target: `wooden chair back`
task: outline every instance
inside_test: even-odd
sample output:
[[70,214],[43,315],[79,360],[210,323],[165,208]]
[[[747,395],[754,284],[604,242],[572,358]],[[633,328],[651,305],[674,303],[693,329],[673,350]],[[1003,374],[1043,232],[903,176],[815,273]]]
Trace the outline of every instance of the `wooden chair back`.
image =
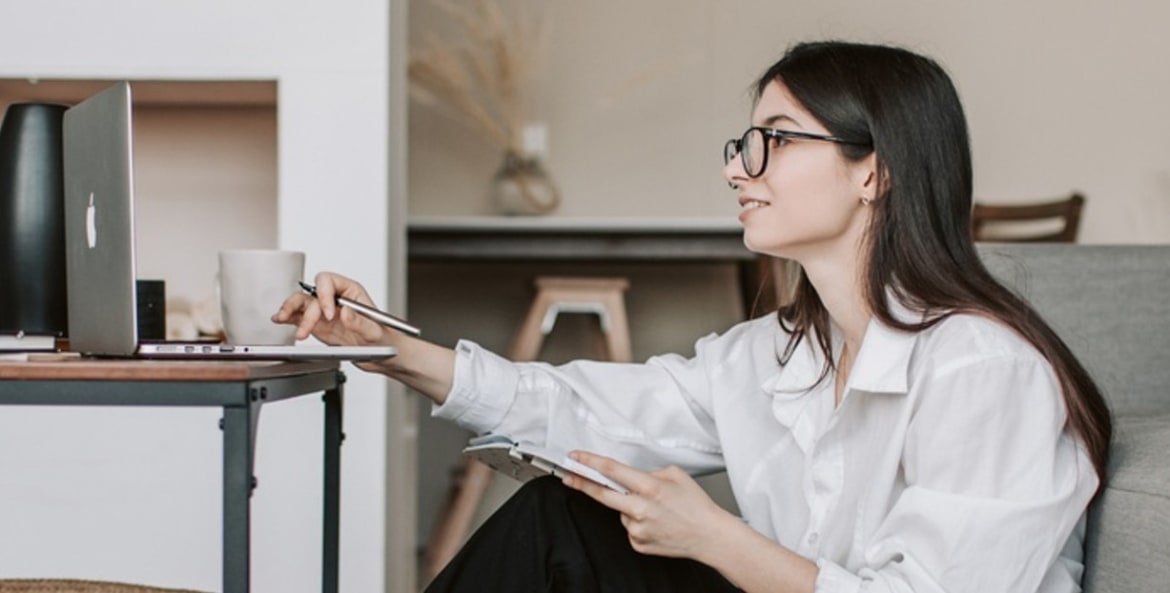
[[[972,222],[973,237],[977,241],[1023,242],[1075,242],[1078,236],[1081,214],[1085,200],[1081,193],[1073,193],[1069,197],[1059,200],[1027,204],[998,205],[976,202],[973,209]],[[1010,227],[1025,227],[1030,225],[1036,228],[1034,223],[1042,223],[1046,221],[1060,221],[1061,225],[1058,230],[1053,231],[1048,228],[1035,233],[1001,232]]]

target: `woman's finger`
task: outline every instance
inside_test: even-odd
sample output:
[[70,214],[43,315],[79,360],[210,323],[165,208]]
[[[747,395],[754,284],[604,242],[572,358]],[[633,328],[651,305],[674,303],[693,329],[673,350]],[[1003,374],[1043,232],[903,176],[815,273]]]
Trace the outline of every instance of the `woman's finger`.
[[570,453],[570,458],[596,470],[607,477],[624,486],[632,492],[644,492],[653,487],[655,483],[654,477],[647,473],[609,457],[584,451],[577,450]]
[[601,504],[624,515],[634,510],[634,495],[624,494],[604,485],[576,474],[568,474],[561,480],[566,486],[582,492]]
[[301,317],[297,326],[296,337],[299,340],[303,340],[309,337],[320,320],[322,316],[321,307],[317,299],[307,298],[301,313]]
[[278,310],[272,315],[271,320],[277,323],[287,323],[293,320],[298,316],[308,300],[303,293],[294,293],[285,299]]
[[336,313],[336,307],[335,300],[336,296],[335,279],[335,275],[327,272],[321,272],[315,275],[314,281],[316,292],[316,300],[325,319],[332,321]]

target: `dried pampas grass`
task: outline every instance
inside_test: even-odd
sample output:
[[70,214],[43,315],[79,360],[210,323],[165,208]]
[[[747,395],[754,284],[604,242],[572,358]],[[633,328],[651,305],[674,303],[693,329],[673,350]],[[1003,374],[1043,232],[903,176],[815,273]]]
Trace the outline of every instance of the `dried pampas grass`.
[[502,150],[519,153],[522,146],[522,131],[527,110],[531,109],[531,97],[545,32],[541,0],[429,0],[449,18],[456,33],[451,41],[433,33],[427,34],[412,52],[408,69],[411,97],[421,103],[435,107],[481,133],[485,139]]

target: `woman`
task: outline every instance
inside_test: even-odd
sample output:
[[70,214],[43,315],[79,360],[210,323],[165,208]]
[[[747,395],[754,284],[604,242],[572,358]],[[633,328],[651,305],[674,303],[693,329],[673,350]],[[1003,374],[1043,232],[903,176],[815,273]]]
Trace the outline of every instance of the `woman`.
[[[777,312],[697,341],[695,357],[659,356],[640,364],[576,362],[560,366],[510,363],[464,340],[453,351],[393,333],[332,304],[335,293],[369,303],[360,285],[334,274],[318,275],[318,300],[294,294],[273,318],[332,343],[393,343],[401,355],[363,368],[399,379],[438,403],[435,413],[477,432],[502,432],[537,443],[578,450],[574,458],[631,489],[625,495],[581,478],[530,483],[481,528],[430,590],[561,591],[883,591],[1078,592],[1086,509],[1103,477],[1111,429],[1107,407],[1091,379],[1056,335],[1027,305],[995,281],[980,263],[969,232],[972,177],[965,119],[954,86],[936,62],[897,48],[824,41],[795,46],[759,80],[750,130],[726,146],[724,175],[738,193],[746,245],[754,251],[797,261],[803,270],[794,301]],[[743,517],[734,517],[713,503],[689,475],[725,468]]]

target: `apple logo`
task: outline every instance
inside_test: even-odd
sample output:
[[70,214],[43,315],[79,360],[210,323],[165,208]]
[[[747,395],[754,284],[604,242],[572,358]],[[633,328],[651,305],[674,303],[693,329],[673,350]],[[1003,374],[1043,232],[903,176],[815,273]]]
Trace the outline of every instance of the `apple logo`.
[[95,247],[97,239],[96,218],[96,208],[94,202],[94,195],[92,191],[89,196],[89,204],[86,210],[86,234],[88,246],[91,250]]

